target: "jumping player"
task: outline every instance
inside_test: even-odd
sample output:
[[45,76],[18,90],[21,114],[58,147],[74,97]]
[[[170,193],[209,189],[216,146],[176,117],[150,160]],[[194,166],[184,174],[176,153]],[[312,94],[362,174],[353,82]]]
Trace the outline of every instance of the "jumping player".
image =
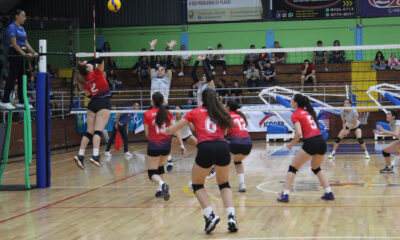
[[[362,132],[360,126],[360,122],[358,119],[359,114],[358,113],[355,109],[350,109],[352,110],[345,110],[341,111],[341,117],[343,125],[343,129],[339,133],[338,137],[336,137],[334,146],[332,151],[328,158],[331,159],[335,157],[336,150],[338,147],[341,140],[349,134],[349,133],[354,132],[357,139],[357,140],[361,146],[365,153],[365,159],[370,159],[370,157],[365,144],[362,138]],[[352,102],[348,99],[347,98],[344,102],[344,107],[351,107]]]
[[[74,159],[77,166],[83,170],[86,169],[83,162],[84,158],[84,154],[88,144],[92,139],[93,147],[93,154],[90,160],[96,167],[101,167],[101,164],[99,160],[99,149],[102,133],[109,119],[111,106],[111,95],[108,83],[103,74],[104,68],[104,61],[102,57],[88,61],[78,62],[79,80],[82,84],[85,84],[85,89],[90,95],[91,100],[88,105],[87,114],[87,131],[82,138],[78,155],[75,155]],[[95,64],[99,64],[96,69]]]
[[291,108],[295,110],[291,118],[296,132],[294,138],[286,147],[290,150],[298,142],[301,136],[303,136],[303,146],[296,154],[289,168],[286,178],[284,188],[277,200],[281,202],[289,202],[289,191],[299,168],[311,158],[311,169],[318,178],[326,193],[320,198],[326,200],[334,200],[334,196],[329,185],[328,180],[324,172],[320,167],[326,152],[327,146],[318,127],[318,121],[314,110],[308,98],[300,94],[295,94],[291,101]]
[[190,111],[175,125],[166,129],[166,134],[172,134],[190,123],[194,124],[196,133],[198,140],[197,144],[198,150],[194,165],[192,169],[192,188],[199,202],[204,214],[206,224],[204,230],[207,234],[213,231],[220,218],[214,214],[207,192],[204,186],[206,176],[210,173],[211,167],[215,165],[217,180],[228,218],[228,230],[231,232],[237,232],[238,228],[233,205],[232,195],[232,191],[229,184],[229,169],[230,159],[229,146],[224,136],[226,129],[233,127],[232,119],[221,103],[217,100],[216,91],[207,87],[202,93],[203,106]]
[[252,148],[252,142],[249,134],[247,130],[248,123],[246,117],[242,112],[238,111],[240,107],[238,103],[235,100],[229,99],[227,103],[227,109],[229,112],[234,124],[234,127],[228,130],[228,134],[230,142],[229,146],[231,154],[232,154],[239,182],[239,192],[246,192],[246,186],[244,180],[244,168],[242,162],[250,153]]

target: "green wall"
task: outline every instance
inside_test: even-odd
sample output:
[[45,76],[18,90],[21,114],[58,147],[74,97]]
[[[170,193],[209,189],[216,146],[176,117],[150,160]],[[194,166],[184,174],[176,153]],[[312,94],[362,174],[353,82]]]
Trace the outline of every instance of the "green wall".
[[[266,45],[266,30],[275,30],[275,40],[279,41],[282,47],[300,47],[315,46],[317,40],[322,40],[325,46],[331,46],[336,39],[340,40],[341,45],[355,45],[355,28],[357,24],[363,24],[363,39],[364,45],[377,44],[393,44],[400,43],[400,17],[386,17],[382,18],[346,19],[332,20],[293,21],[273,22],[257,22],[235,23],[213,24],[199,24],[187,25],[184,31],[181,26],[161,26],[112,28],[98,29],[96,34],[105,36],[105,40],[110,42],[113,51],[138,51],[144,47],[149,48],[148,42],[152,39],[156,38],[160,41],[156,50],[164,50],[166,41],[174,39],[179,42],[181,33],[189,33],[189,50],[195,50],[206,49],[209,45],[215,48],[218,43],[222,43],[225,49],[242,49],[249,48],[250,44],[255,44],[257,49]],[[80,52],[93,52],[93,37],[92,29],[81,29],[80,34]],[[312,58],[312,53],[304,53],[300,54],[289,54],[288,62],[301,62],[306,58]],[[136,62],[135,58],[125,57],[116,59],[118,67],[130,67]],[[237,55],[228,59],[228,64],[239,63],[243,57]],[[365,53],[365,59],[369,60],[373,58],[376,51],[369,53]],[[347,60],[353,59],[353,52],[346,52]],[[398,48],[395,52],[400,55]]]

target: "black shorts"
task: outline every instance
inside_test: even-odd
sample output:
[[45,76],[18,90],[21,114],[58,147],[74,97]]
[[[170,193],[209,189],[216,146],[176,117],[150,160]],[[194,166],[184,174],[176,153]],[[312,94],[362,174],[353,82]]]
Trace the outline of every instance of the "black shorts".
[[[360,125],[358,125],[358,126],[352,129],[350,129],[350,133],[351,132],[356,131],[354,130],[360,129],[361,131]],[[349,129],[346,125],[346,130],[349,130]]]
[[[185,142],[191,137],[194,135],[189,135],[188,137],[184,138],[182,138],[182,141]],[[176,138],[176,135],[175,134],[172,136]]]
[[230,157],[229,146],[227,142],[223,141],[208,141],[198,144],[198,150],[195,161],[197,165],[198,165],[203,168],[209,168],[213,165],[222,166],[226,166],[230,164]]
[[317,155],[315,154],[323,155],[326,153],[327,147],[326,143],[322,136],[323,135],[319,135],[308,139],[303,140],[303,144],[302,148],[307,154],[312,155]]
[[172,149],[153,149],[147,148],[147,155],[151,157],[168,156],[170,154],[171,150]]
[[90,110],[95,113],[99,112],[101,110],[106,109],[111,110],[111,97],[106,97],[102,98],[95,98],[91,99],[88,105],[88,110]]
[[232,154],[236,154],[249,155],[251,151],[252,147],[252,144],[229,144],[230,151]]

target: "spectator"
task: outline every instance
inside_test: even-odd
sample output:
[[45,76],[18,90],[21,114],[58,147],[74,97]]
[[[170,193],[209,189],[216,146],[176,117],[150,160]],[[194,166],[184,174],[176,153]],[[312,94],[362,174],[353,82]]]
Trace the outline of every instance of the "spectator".
[[[214,60],[213,63],[214,67],[218,66],[222,66],[223,70],[223,75],[226,75],[226,65],[225,54],[218,54],[214,56]],[[222,45],[220,42],[217,46],[217,50],[222,50]]]
[[224,79],[221,79],[217,85],[218,90],[217,91],[219,100],[224,104],[225,104],[227,98],[229,93],[228,90],[224,89],[226,83]]
[[391,56],[388,61],[388,65],[390,68],[391,69],[400,69],[400,66],[399,59],[397,58],[395,53],[391,53]]
[[[245,58],[243,62],[243,74],[245,75],[247,74],[248,66],[250,65],[257,64],[258,67],[258,55],[255,53],[250,53],[245,55]],[[250,49],[255,49],[255,45],[252,44],[250,47]]]
[[[261,53],[260,52],[258,61],[259,69],[262,70],[264,66],[266,61],[269,60],[269,54],[267,53]],[[262,49],[266,49],[265,45],[264,47],[263,45]]]
[[[319,63],[324,63],[325,67],[325,71],[328,71],[328,69],[327,65],[328,59],[326,51],[314,51],[313,64],[314,66]],[[322,42],[320,39],[317,43],[318,48],[319,47],[322,47]]]
[[[184,66],[189,64],[191,59],[191,56],[189,55],[185,55],[181,54],[183,55],[178,55],[178,62],[180,65],[180,74],[179,72],[178,76],[184,76]],[[181,45],[181,51],[186,51],[186,47],[185,45]]]
[[107,74],[107,80],[109,84],[111,90],[114,91],[116,90],[116,85],[121,85],[122,83],[120,80],[119,82],[116,74],[114,70],[115,69],[111,69]]
[[[330,57],[329,62],[332,63],[344,63],[345,59],[344,54],[345,56],[345,52],[342,50],[338,50],[340,51],[331,51],[330,53]],[[340,46],[340,44],[339,40],[335,40],[333,46]]]
[[188,105],[197,105],[197,100],[196,102],[197,96],[197,85],[198,85],[197,83],[193,83],[192,86],[192,90],[189,91],[189,97],[190,99],[188,101]]
[[163,66],[165,69],[166,65],[164,61],[163,61],[160,55],[157,55],[155,61],[155,66],[157,70],[160,66]]
[[46,68],[47,66],[47,71],[50,75],[50,77],[57,78],[56,73],[55,75],[55,70],[51,64],[47,64]]
[[260,76],[259,71],[260,70],[256,69],[254,62],[251,66],[251,68],[247,71],[246,75],[247,83],[249,88],[254,87],[258,87],[260,84]]
[[[205,61],[208,67],[208,68],[212,70],[212,74],[215,75],[216,75],[216,72],[213,70],[215,69],[214,64],[214,55],[212,54],[207,54],[206,57]],[[210,46],[208,46],[208,50],[212,50],[212,47]]]
[[[277,53],[272,53],[271,63],[276,64],[282,64],[286,63],[287,55],[287,53],[285,52],[275,52]],[[275,41],[274,44],[274,48],[281,48],[281,47],[278,41]]]
[[317,91],[316,86],[316,81],[317,81],[315,72],[315,68],[313,64],[310,64],[309,60],[305,60],[304,63],[304,64],[301,69],[301,91],[304,91],[304,83],[311,82],[311,80],[314,86],[314,91]]
[[[116,64],[112,57],[104,57],[104,61],[105,71],[110,70],[116,68]],[[104,42],[104,44],[102,48],[101,47],[101,52],[111,52],[111,47],[109,42]]]
[[149,78],[150,74],[150,64],[147,56],[143,56],[141,61],[139,61],[138,70],[138,75],[139,85],[141,85],[142,87],[143,83],[142,78]]
[[277,81],[276,74],[274,67],[270,62],[271,61],[267,60],[266,61],[262,69],[263,69],[261,73],[261,79],[262,85],[263,87],[267,85],[268,82],[272,82],[275,87],[277,85]]
[[240,88],[239,83],[239,81],[238,80],[234,80],[233,84],[233,88],[231,90],[230,94],[234,100],[238,100],[239,103],[242,104],[242,89],[238,89]]
[[[142,60],[143,56],[139,56],[138,61],[132,68],[133,70],[133,74],[136,74],[138,70],[139,62]],[[147,51],[146,48],[143,48],[142,47],[141,52],[145,52]]]
[[373,63],[372,66],[375,70],[381,69],[381,70],[386,68],[387,66],[384,55],[383,55],[381,51],[378,51],[376,54],[374,61],[374,65]]

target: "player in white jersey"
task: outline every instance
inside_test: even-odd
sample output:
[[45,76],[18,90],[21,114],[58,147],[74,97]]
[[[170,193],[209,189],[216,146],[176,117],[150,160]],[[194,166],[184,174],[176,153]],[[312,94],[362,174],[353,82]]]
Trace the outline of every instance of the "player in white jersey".
[[[181,133],[182,141],[187,142],[191,145],[195,147],[197,142],[197,141],[196,137],[193,136],[192,131],[194,131],[194,126],[190,123],[178,131]],[[170,154],[167,161],[167,171],[170,172],[173,170],[173,159],[171,155],[172,154]],[[179,144],[178,140],[174,135],[174,137],[172,140],[172,148],[173,150],[175,146]],[[175,113],[176,118],[179,122],[180,119],[182,119],[183,113]],[[182,110],[182,108],[181,106],[177,106],[176,105],[175,110]]]
[[[157,68],[159,69],[156,69],[155,61],[154,60],[154,56],[150,56],[151,72],[151,92],[150,96],[152,96],[155,92],[159,92],[163,95],[165,103],[167,104],[168,102],[169,92],[171,83],[172,75],[172,56],[170,55],[168,56],[167,57],[167,69],[165,69],[162,65]],[[150,41],[150,51],[154,51],[157,43],[157,39]],[[170,43],[167,43],[169,52],[170,50],[171,52],[173,48],[176,43],[176,41],[171,39]]]
[[[193,80],[196,84],[197,89],[197,103],[198,107],[202,106],[203,104],[201,96],[203,90],[209,87],[211,88],[215,88],[214,79],[213,81],[212,76],[209,71],[208,66],[205,61],[206,57],[207,56],[201,55],[197,58],[197,59],[193,67],[191,75],[192,75]],[[197,76],[197,69],[200,62],[204,63],[203,64],[204,74],[203,74],[201,79],[199,80]]]

